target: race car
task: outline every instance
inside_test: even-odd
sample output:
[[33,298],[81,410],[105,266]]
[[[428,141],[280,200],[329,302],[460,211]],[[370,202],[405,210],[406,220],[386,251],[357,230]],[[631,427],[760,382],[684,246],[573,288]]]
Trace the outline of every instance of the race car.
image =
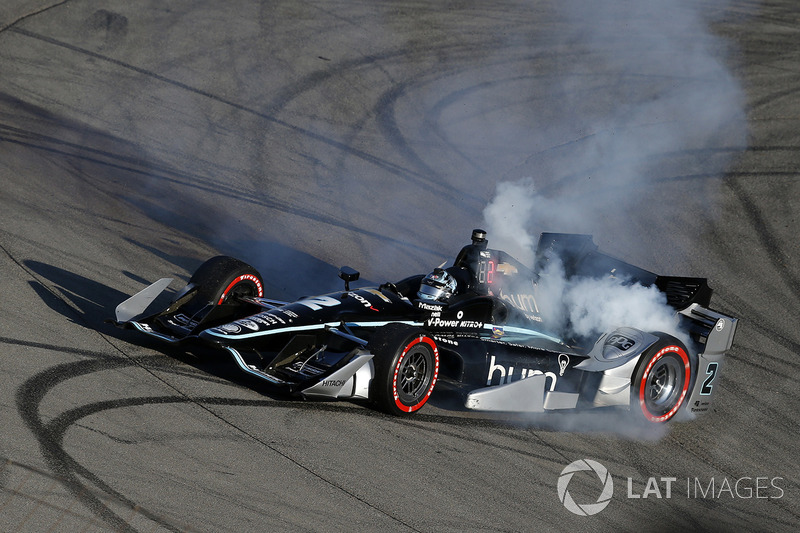
[[[202,264],[164,310],[144,316],[147,308],[172,280],[165,277],[118,305],[114,323],[172,344],[199,342],[227,353],[242,371],[289,395],[310,398],[370,400],[378,409],[394,415],[410,415],[420,410],[443,379],[461,393],[467,410],[507,412],[538,412],[618,406],[643,422],[664,423],[680,412],[697,414],[708,411],[715,393],[725,353],[731,348],[738,320],[709,308],[712,292],[704,278],[660,276],[600,252],[591,235],[544,233],[540,236],[533,267],[525,266],[506,252],[489,248],[486,232],[477,228],[450,266],[375,287],[350,288],[359,278],[359,272],[346,266],[339,271],[345,290],[284,303],[265,296],[263,279],[253,267],[232,257],[216,256]],[[558,261],[565,279],[599,279],[612,277],[622,284],[657,288],[672,311],[685,339],[658,331],[646,331],[623,325],[592,338],[568,337],[548,329],[546,312],[538,308],[537,293],[553,261]]]

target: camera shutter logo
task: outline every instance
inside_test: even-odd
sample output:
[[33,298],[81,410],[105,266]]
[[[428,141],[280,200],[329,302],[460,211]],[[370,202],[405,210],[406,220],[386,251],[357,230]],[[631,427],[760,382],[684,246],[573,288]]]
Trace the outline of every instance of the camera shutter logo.
[[[557,485],[557,491],[560,500],[569,511],[575,514],[583,516],[587,516],[596,514],[602,511],[609,503],[613,495],[613,480],[607,469],[601,464],[595,461],[588,459],[582,459],[573,462],[563,469],[560,475]],[[568,490],[568,485],[576,471],[594,471],[599,478],[603,486],[602,492],[598,498],[596,503],[582,504],[575,503]]]

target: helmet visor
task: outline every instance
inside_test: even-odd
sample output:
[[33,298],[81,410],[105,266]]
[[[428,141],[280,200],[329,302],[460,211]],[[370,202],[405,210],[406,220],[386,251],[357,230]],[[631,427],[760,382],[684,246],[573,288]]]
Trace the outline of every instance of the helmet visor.
[[444,289],[437,287],[432,286],[425,283],[422,283],[418,292],[418,296],[423,299],[430,300],[438,300],[444,296],[446,296],[448,291]]

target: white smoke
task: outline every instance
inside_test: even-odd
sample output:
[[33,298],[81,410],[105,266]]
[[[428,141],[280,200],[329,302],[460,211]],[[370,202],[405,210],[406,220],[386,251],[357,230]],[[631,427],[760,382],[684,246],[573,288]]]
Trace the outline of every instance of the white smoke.
[[645,287],[639,284],[623,285],[618,279],[606,278],[596,280],[583,278],[570,284],[564,296],[564,303],[569,312],[569,324],[576,335],[587,336],[600,332],[604,332],[620,326],[628,326],[647,331],[662,331],[676,333],[676,323],[674,311],[667,306],[664,294],[654,287]]
[[486,206],[483,213],[486,227],[491,237],[492,247],[506,251],[523,263],[529,266],[533,264],[538,233],[533,229],[545,227],[541,221],[549,221],[552,228],[564,228],[568,221],[574,218],[570,203],[557,198],[549,199],[537,194],[533,178],[528,177],[515,182],[502,182],[497,185],[495,198]]
[[690,338],[679,330],[677,317],[673,309],[668,306],[665,295],[655,287],[649,287],[628,283],[625,278],[606,277],[597,279],[581,277],[567,279],[560,261],[551,256],[541,274],[537,290],[537,303],[544,312],[545,325],[551,330],[571,338],[595,338],[618,327],[631,327],[650,332],[657,331],[668,333],[680,338],[687,345]]
[[729,46],[709,30],[709,20],[725,8],[725,2],[699,3],[688,0],[565,0],[555,4],[563,16],[563,31],[547,35],[543,47],[568,50],[555,65],[537,61],[541,74],[552,79],[550,94],[535,95],[548,103],[531,124],[532,131],[547,132],[548,139],[513,176],[498,184],[493,201],[484,209],[485,222],[494,247],[505,248],[530,265],[537,236],[542,231],[595,233],[603,227],[613,228],[615,238],[636,239],[640,234],[629,219],[638,209],[651,225],[657,223],[659,214],[667,221],[681,210],[691,210],[699,216],[710,212],[714,194],[705,187],[724,172],[732,153],[747,145],[743,90],[726,65]]
[[[639,247],[651,245],[655,233],[675,230],[675,213],[690,212],[693,218],[686,231],[696,231],[698,217],[714,212],[714,185],[722,175],[732,155],[746,147],[746,122],[743,90],[725,65],[729,46],[709,30],[710,10],[724,8],[725,1],[696,3],[689,0],[565,0],[554,4],[562,12],[565,24],[541,46],[567,50],[545,74],[553,80],[552,95],[536,95],[551,104],[530,127],[547,139],[517,172],[497,185],[494,197],[483,213],[492,248],[504,249],[531,267],[536,257],[536,243],[541,232],[583,233]],[[600,279],[568,278],[559,259],[549,256],[537,285],[537,300],[546,328],[565,337],[590,339],[621,326],[673,334],[690,347],[689,335],[679,330],[677,315],[659,290],[609,276]],[[661,438],[666,430],[662,427],[644,429],[623,417],[580,414],[545,421],[563,431],[611,431],[628,438]]]
[[[712,211],[713,196],[704,186],[723,174],[731,154],[747,145],[743,90],[726,65],[729,46],[709,30],[709,21],[726,3],[698,3],[687,0],[641,0],[634,2],[618,0],[565,0],[557,4],[565,22],[562,33],[548,35],[548,47],[566,46],[571,52],[545,73],[554,79],[548,112],[530,128],[552,133],[554,141],[529,159],[526,174],[498,184],[493,198],[483,213],[492,248],[503,248],[527,265],[532,265],[539,233],[547,231],[595,234],[609,227],[606,237],[645,247],[637,230],[642,226],[658,227],[659,215],[668,222],[675,212],[688,209],[698,216]],[[617,326],[630,326],[649,331],[676,332],[674,313],[659,290],[608,278],[600,280],[566,280],[552,263],[538,288],[538,302],[548,302],[550,326],[567,334],[592,335]]]

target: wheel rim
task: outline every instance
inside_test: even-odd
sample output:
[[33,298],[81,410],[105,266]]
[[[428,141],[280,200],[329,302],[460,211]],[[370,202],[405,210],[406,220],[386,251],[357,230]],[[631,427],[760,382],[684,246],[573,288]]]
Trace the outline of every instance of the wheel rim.
[[438,350],[433,340],[425,336],[420,336],[411,341],[406,347],[396,363],[392,386],[392,390],[396,407],[403,412],[414,412],[420,408],[426,403],[432,392],[438,376],[439,359]]
[[652,422],[666,422],[679,410],[687,393],[690,376],[690,363],[685,350],[678,346],[665,346],[650,361],[641,378],[638,395],[641,408],[645,417]]
[[671,406],[678,391],[677,385],[682,367],[677,360],[671,357],[662,357],[652,368],[648,377],[645,393],[645,401],[648,408],[653,412],[659,412]]
[[428,358],[429,354],[425,348],[418,346],[408,352],[400,363],[398,371],[398,394],[404,402],[409,403],[414,402],[420,398],[425,390],[428,381],[427,377],[429,366]]
[[246,297],[253,297],[258,296],[258,290],[255,284],[251,282],[242,282],[233,287],[233,289],[227,294],[227,298]]

